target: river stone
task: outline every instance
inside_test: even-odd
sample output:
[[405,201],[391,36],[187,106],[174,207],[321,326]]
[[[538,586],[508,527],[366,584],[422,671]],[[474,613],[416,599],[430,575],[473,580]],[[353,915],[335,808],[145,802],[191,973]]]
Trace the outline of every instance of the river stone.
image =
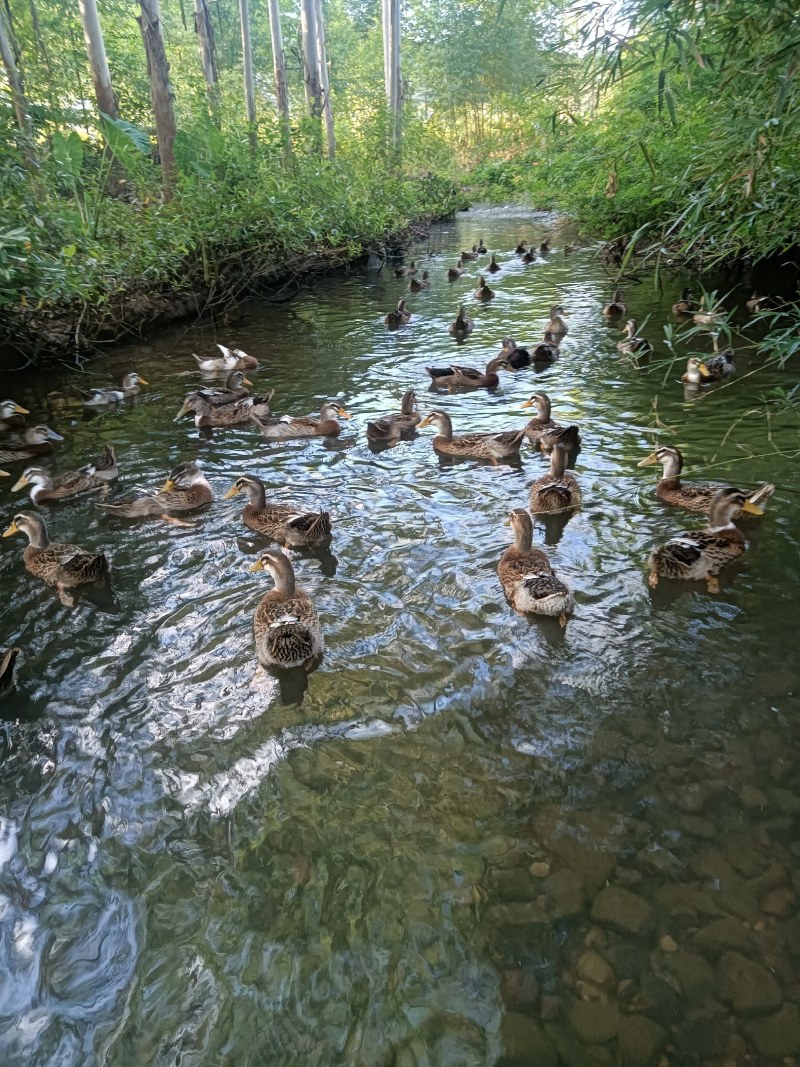
[[500,1034],[503,1046],[503,1053],[496,1067],[557,1067],[558,1055],[554,1045],[536,1022],[527,1016],[516,1012],[505,1012],[501,1023]]
[[658,910],[670,916],[690,916],[701,915],[709,917],[718,917],[723,913],[707,892],[689,885],[681,884],[670,884],[659,887],[655,894],[655,902]]
[[559,1024],[547,1023],[544,1028],[557,1049],[559,1060],[559,1067],[601,1067],[617,1062],[610,1050],[601,1046],[588,1046],[579,1042],[567,1032]]
[[619,930],[639,935],[646,933],[653,926],[653,912],[649,903],[641,897],[627,890],[612,886],[602,890],[595,899],[591,914],[593,920],[599,923],[611,926]]
[[535,902],[519,902],[517,903],[498,904],[487,908],[485,915],[486,921],[493,925],[502,926],[550,925],[552,919],[545,909]]
[[718,956],[725,950],[734,950],[747,953],[753,953],[755,946],[754,936],[739,920],[729,917],[711,923],[697,932],[692,939],[693,946],[705,954],[714,958]]
[[716,981],[713,968],[703,956],[697,953],[687,952],[678,952],[664,959],[663,964],[666,970],[677,980],[684,995],[694,1002],[705,999],[716,991]]
[[578,976],[585,981],[591,982],[599,986],[606,986],[615,983],[615,975],[613,969],[601,955],[595,951],[590,950],[583,953],[578,960],[576,968]]
[[666,1031],[654,1021],[642,1015],[627,1015],[620,1018],[618,1037],[618,1055],[620,1063],[627,1067],[652,1067],[656,1062],[666,1039]]
[[489,872],[488,880],[492,888],[492,895],[502,902],[522,902],[534,900],[540,890],[540,885],[533,880],[525,869],[502,869],[494,868]]
[[772,974],[759,964],[736,952],[728,951],[723,954],[717,966],[717,977],[720,994],[724,1000],[728,1001],[739,1015],[763,1014],[776,1011],[781,1005],[783,999],[780,987]]
[[649,955],[646,949],[639,945],[620,943],[603,950],[605,955],[619,979],[638,979],[649,966]]
[[794,793],[784,789],[777,788],[769,789],[769,797],[774,807],[780,812],[785,815],[795,816],[800,815],[800,795]]
[[751,810],[766,809],[769,803],[766,795],[758,788],[750,784],[746,784],[742,786],[739,794],[741,801],[744,807]]
[[714,839],[717,835],[717,829],[712,821],[701,816],[685,815],[678,821],[681,828],[687,834],[709,840]]
[[564,918],[578,915],[583,909],[586,899],[583,878],[576,872],[565,868],[557,871],[548,877],[544,884],[544,892],[547,899],[547,909],[554,918]]
[[618,1031],[620,1017],[618,1008],[614,1005],[596,1001],[575,1001],[572,1006],[569,1013],[569,1023],[575,1034],[584,1044],[591,1045],[603,1044],[613,1038]]
[[679,1063],[696,1063],[698,1058],[705,1060],[715,1057],[722,1057],[728,1049],[732,1033],[730,1020],[723,1014],[701,1013],[686,1019],[673,1029],[676,1043],[685,1056]]
[[550,873],[550,865],[544,861],[534,861],[530,866],[529,871],[532,876],[539,879],[547,877]]
[[534,1008],[538,999],[538,984],[535,976],[530,970],[523,967],[505,968],[501,974],[500,991],[505,1004],[514,1011],[524,1011]]
[[766,1016],[742,1021],[740,1025],[745,1034],[752,1042],[760,1054],[769,1057],[789,1056],[800,1052],[800,1010],[797,1005],[786,1002],[777,1013]]
[[762,899],[761,907],[764,912],[771,915],[779,917],[785,917],[791,912],[795,899],[795,893],[790,887],[780,887],[772,889],[766,893]]
[[669,984],[654,974],[648,971],[641,976],[639,1001],[642,1006],[643,1013],[663,1026],[668,1027],[672,1025],[682,1017],[683,1011],[681,998]]

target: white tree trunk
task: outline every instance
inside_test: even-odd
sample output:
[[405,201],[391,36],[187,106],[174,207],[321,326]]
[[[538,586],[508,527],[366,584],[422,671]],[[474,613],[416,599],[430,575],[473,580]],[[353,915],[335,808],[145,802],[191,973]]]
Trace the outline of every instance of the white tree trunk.
[[391,69],[390,88],[390,109],[392,117],[392,142],[395,149],[399,149],[401,137],[401,82],[400,59],[400,0],[389,0],[390,14],[390,65]]
[[301,16],[301,26],[303,53],[305,97],[308,113],[313,117],[319,118],[322,111],[321,92],[318,74],[317,47],[316,14],[315,0],[301,0],[300,12]]
[[246,118],[250,128],[249,134],[252,146],[255,147],[256,141],[255,125],[256,117],[255,95],[249,5],[249,0],[239,0],[241,28]]
[[79,0],[79,7],[98,109],[101,115],[105,115],[112,119],[117,119],[119,115],[117,102],[113,88],[104,42],[103,34],[97,7],[96,0]]
[[326,137],[327,156],[330,160],[334,160],[336,151],[335,136],[326,51],[324,23],[321,0],[315,0],[316,31],[316,48],[319,80],[322,94],[322,106]]
[[385,91],[387,107],[391,108],[391,49],[390,26],[390,4],[391,0],[382,0],[381,8],[382,14],[382,35],[383,41],[384,75]]
[[137,19],[142,33],[147,59],[160,163],[164,180],[164,199],[170,199],[174,188],[176,173],[174,146],[176,131],[173,102],[173,95],[169,77],[169,66],[166,55],[161,27],[160,12],[158,0],[138,0],[142,14]]
[[198,45],[209,104],[212,114],[216,112],[219,104],[218,71],[216,57],[215,37],[207,0],[194,0],[195,22],[195,30],[198,36]]
[[6,29],[4,11],[0,7],[0,52],[11,90],[11,95],[17,123],[20,129],[27,130],[30,126],[30,121],[27,103],[24,93],[22,79],[16,64],[10,39]]
[[285,57],[280,19],[280,12],[278,0],[268,0],[271,38],[276,97],[281,131],[281,136],[285,154],[291,153],[289,99]]

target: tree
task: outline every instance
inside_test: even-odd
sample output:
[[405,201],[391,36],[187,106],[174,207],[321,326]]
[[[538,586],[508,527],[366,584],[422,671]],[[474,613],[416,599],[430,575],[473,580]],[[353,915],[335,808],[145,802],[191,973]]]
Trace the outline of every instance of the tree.
[[326,52],[324,23],[321,0],[315,0],[316,44],[316,51],[319,81],[322,95],[322,108],[325,127],[327,152],[329,159],[334,160],[336,149],[332,105],[330,97],[330,87]]
[[316,0],[301,0],[300,8],[303,57],[303,68],[305,95],[307,111],[312,118],[319,119],[322,112],[321,88],[318,75],[316,12]]
[[198,45],[210,109],[212,115],[216,114],[219,106],[219,79],[216,55],[215,37],[207,0],[194,0],[195,20],[195,31],[198,37]]
[[249,6],[249,0],[239,0],[242,47],[243,74],[245,97],[245,109],[246,117],[249,128],[248,134],[250,139],[251,147],[255,150],[257,139],[255,126],[256,118],[255,93]]
[[173,102],[173,96],[169,75],[169,64],[167,60],[161,26],[159,0],[139,0],[142,15],[136,18],[141,30],[147,59],[153,111],[155,119],[157,144],[164,183],[164,199],[171,199],[176,177],[176,167],[174,149],[176,130]]
[[280,19],[280,12],[278,0],[268,0],[270,29],[272,46],[276,99],[284,154],[288,156],[291,152],[289,99],[284,48]]
[[28,130],[30,126],[30,120],[27,102],[25,97],[22,78],[17,66],[9,34],[6,28],[4,11],[0,7],[0,52],[6,72],[11,91],[12,101],[17,124],[21,130]]
[[116,120],[119,116],[116,97],[112,85],[111,76],[106,54],[102,29],[97,8],[96,0],[79,0],[79,6],[97,104],[100,114]]

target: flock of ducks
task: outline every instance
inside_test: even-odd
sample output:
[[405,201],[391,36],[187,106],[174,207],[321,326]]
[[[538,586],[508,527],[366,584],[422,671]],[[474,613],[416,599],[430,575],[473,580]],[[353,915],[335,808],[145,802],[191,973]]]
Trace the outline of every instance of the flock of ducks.
[[[500,557],[496,570],[507,600],[518,613],[557,617],[563,627],[575,603],[570,589],[555,573],[545,550],[533,546],[533,516],[573,512],[583,499],[578,480],[568,467],[581,445],[579,427],[554,422],[550,397],[539,390],[521,406],[534,414],[522,428],[493,432],[455,433],[450,414],[438,408],[421,417],[413,388],[407,390],[397,411],[368,422],[365,435],[374,446],[391,447],[429,425],[436,428],[431,447],[440,455],[497,463],[518,457],[525,441],[549,457],[549,470],[530,484],[528,507],[512,509],[508,521],[515,541]],[[27,490],[37,508],[85,494],[97,494],[97,506],[111,518],[130,521],[153,519],[189,526],[183,517],[213,504],[214,492],[197,461],[182,462],[171,470],[161,488],[106,500],[120,472],[110,444],[84,468],[52,475],[41,462],[63,438],[45,425],[26,426],[27,409],[10,400],[0,403],[0,465],[26,464],[11,491]],[[683,458],[677,447],[661,446],[638,465],[661,465],[662,475],[655,492],[664,503],[708,516],[704,528],[682,533],[656,548],[648,558],[649,584],[654,587],[662,577],[703,581],[716,593],[720,569],[744,551],[747,543],[734,522],[743,513],[760,515],[775,486],[765,484],[750,492],[723,485],[682,483]],[[240,350],[219,345],[220,356],[194,357],[200,372],[225,378],[223,387],[199,387],[188,394],[174,420],[191,416],[199,429],[253,424],[267,441],[337,436],[350,413],[332,399],[323,404],[318,415],[274,415],[269,408],[273,393],[251,395],[245,372],[259,369],[258,361]],[[325,643],[313,600],[297,585],[292,561],[279,547],[264,549],[250,570],[269,572],[275,586],[259,602],[252,619],[256,657],[264,668],[312,668],[318,661]],[[1,536],[23,535],[28,541],[21,554],[27,571],[58,591],[63,603],[72,605],[76,588],[109,579],[108,557],[75,545],[51,541],[41,513],[24,510],[16,514]],[[237,478],[223,498],[246,497],[241,520],[252,532],[286,549],[316,549],[327,545],[332,535],[331,514],[270,502],[264,482],[250,474]],[[522,348],[509,336],[483,370],[455,364],[427,368],[433,391],[460,392],[497,387],[500,373],[555,361],[568,330],[562,305],[555,304],[540,343]],[[133,371],[116,387],[92,390],[83,398],[87,408],[109,407],[138,395],[147,382]],[[722,352],[705,361],[690,359],[684,379],[697,386],[733,372],[733,353]],[[653,350],[630,318],[618,347],[622,355],[640,358]],[[430,276],[413,262],[394,272],[417,294],[430,286]],[[465,340],[475,328],[464,304],[448,331],[457,343]],[[482,239],[447,272],[448,281],[457,281],[464,274],[464,263],[488,254]],[[701,317],[717,313],[697,309],[687,288],[673,308],[675,315]],[[411,314],[402,298],[384,320],[388,329],[398,330],[410,321]],[[0,654],[0,689],[10,684],[17,648]],[[601,313],[609,319],[624,318],[629,312],[619,289]],[[514,254],[527,264],[550,251],[547,240],[535,252],[521,241]],[[473,298],[484,302],[495,297],[482,272]],[[496,275],[503,270],[493,252],[484,274]]]

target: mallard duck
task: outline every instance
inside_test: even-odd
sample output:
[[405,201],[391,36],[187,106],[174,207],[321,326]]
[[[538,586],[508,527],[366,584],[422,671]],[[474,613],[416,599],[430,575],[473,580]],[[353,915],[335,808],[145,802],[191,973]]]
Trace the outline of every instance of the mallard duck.
[[499,384],[498,369],[507,369],[506,356],[499,356],[489,361],[484,372],[471,368],[457,365],[435,368],[431,367],[425,368],[431,377],[434,386],[451,390],[457,388],[465,389],[494,388]]
[[476,249],[479,254],[486,254],[488,250],[484,243],[482,236],[478,241],[477,249]]
[[179,464],[173,468],[161,489],[157,492],[139,495],[111,504],[98,504],[97,506],[112,516],[131,519],[156,517],[166,521],[175,521],[176,516],[197,510],[213,502],[213,489],[195,460]]
[[491,257],[490,263],[486,269],[490,273],[494,273],[498,272],[503,268],[497,263],[495,254],[493,253]]
[[548,474],[535,480],[530,488],[530,509],[533,514],[558,513],[578,507],[581,502],[581,490],[575,477],[566,470],[568,454],[563,444],[556,443],[550,453],[550,469]]
[[403,278],[412,276],[416,274],[418,270],[415,261],[411,261],[409,265],[395,269],[395,276],[398,278]]
[[102,481],[109,482],[116,480],[119,474],[115,453],[113,446],[106,444],[102,453],[93,459],[90,463],[78,469],[81,474],[89,474]]
[[567,586],[557,578],[544,550],[532,547],[533,525],[530,515],[523,509],[515,509],[510,514],[508,524],[512,527],[515,543],[504,551],[497,566],[497,572],[505,595],[517,612],[559,617],[562,626],[566,625],[566,614],[574,608],[573,598]]
[[474,321],[469,318],[466,312],[466,307],[461,305],[456,320],[449,326],[449,334],[459,341],[462,341],[471,334],[474,328]]
[[108,561],[104,553],[92,554],[75,545],[50,542],[44,521],[39,514],[23,511],[14,516],[13,521],[3,533],[3,538],[19,533],[26,535],[29,542],[23,552],[23,561],[28,572],[59,590],[64,600],[68,602],[65,591],[75,587],[105,579],[110,571]]
[[495,295],[495,291],[488,286],[484,277],[480,275],[479,280],[479,284],[473,294],[474,298],[481,301],[489,301],[493,299]]
[[245,493],[249,500],[242,513],[244,524],[256,533],[272,538],[287,547],[295,548],[316,545],[328,539],[331,533],[331,520],[328,512],[305,512],[294,506],[267,503],[265,485],[259,478],[252,476],[239,477],[222,499],[229,499],[240,493]]
[[560,356],[560,349],[558,343],[554,341],[545,339],[534,346],[531,351],[532,361],[538,363],[554,362]]
[[710,298],[706,298],[705,302],[706,306],[702,307],[693,314],[693,321],[700,325],[713,326],[719,324],[725,317],[725,311],[719,304],[711,305]]
[[703,381],[710,382],[716,381],[734,374],[736,370],[733,350],[729,348],[720,353],[716,353],[716,339],[715,342],[715,354],[711,357],[702,361],[698,368]]
[[52,441],[64,441],[63,437],[45,425],[36,425],[25,430],[19,440],[6,442],[0,452],[0,462],[5,463],[19,462],[39,456],[48,454],[52,452]]
[[15,663],[18,656],[21,650],[17,647],[12,647],[8,649],[0,650],[0,692],[6,693],[13,685],[13,678]]
[[30,486],[30,499],[35,504],[39,504],[62,501],[83,494],[107,490],[107,482],[88,472],[72,471],[53,476],[45,468],[37,466],[29,466],[12,487],[12,492],[16,492]]
[[713,498],[709,507],[707,528],[682,533],[654,550],[648,559],[650,587],[656,587],[661,577],[689,580],[706,581],[710,593],[719,593],[719,583],[716,576],[725,564],[742,554],[746,548],[745,538],[733,522],[733,516],[742,511],[755,515],[763,514],[761,508],[751,502],[743,492],[737,488],[727,487],[720,490]]
[[259,367],[259,361],[238,348],[231,349],[221,344],[216,343],[222,355],[218,357],[200,357],[193,353],[193,357],[202,371],[215,373],[228,372],[238,370],[255,369]]
[[612,301],[602,308],[602,316],[617,318],[627,314],[627,306],[624,302],[622,290],[618,289],[614,293]]
[[693,314],[697,308],[695,303],[692,298],[690,289],[687,287],[683,289],[680,300],[672,305],[672,313],[676,316],[683,316]]
[[429,271],[423,271],[421,279],[413,278],[412,276],[409,286],[409,290],[414,293],[422,291],[430,287],[430,282]]
[[522,255],[521,259],[522,263],[528,265],[536,262],[536,254],[532,250],[528,250]]
[[269,403],[275,390],[271,390],[269,394],[261,396],[243,396],[223,404],[211,405],[205,399],[201,390],[186,397],[181,408],[172,421],[178,421],[189,412],[194,413],[194,423],[197,428],[209,428],[241,425],[250,422],[253,414],[266,418],[270,413]]
[[637,336],[638,326],[637,320],[629,319],[623,331],[627,336],[616,345],[622,355],[629,356],[641,357],[652,353],[653,348],[650,342],[643,337]]
[[[717,484],[702,484],[682,483],[680,477],[683,466],[683,456],[679,449],[673,446],[660,446],[650,455],[637,464],[639,468],[659,464],[663,467],[662,475],[656,487],[656,495],[664,502],[694,512],[708,514],[712,500],[726,486]],[[771,497],[775,490],[775,485],[764,483],[760,486],[747,494],[749,502],[760,507]],[[735,520],[741,516],[740,512],[732,516]]]
[[531,353],[527,348],[519,347],[513,336],[503,337],[501,350],[497,358],[505,361],[505,369],[517,370],[530,366],[532,362]]
[[95,388],[87,392],[83,401],[84,407],[98,407],[107,406],[122,402],[139,394],[141,385],[148,385],[148,382],[136,373],[132,372],[122,378],[121,389],[114,389],[113,387]]
[[528,245],[526,241],[521,241],[516,247],[514,251],[516,255],[521,255],[525,254],[528,249]]
[[442,411],[431,411],[419,424],[419,428],[432,424],[436,425],[438,432],[431,442],[435,451],[452,456],[486,459],[495,464],[501,459],[506,459],[518,455],[524,436],[524,431],[504,431],[497,433],[486,433],[476,432],[454,436],[450,417]]
[[753,291],[752,296],[746,302],[746,307],[750,312],[754,313],[765,309],[778,307],[781,301],[772,295],[766,295],[760,296],[757,291]]
[[386,315],[384,322],[388,329],[392,330],[396,330],[410,321],[411,315],[406,306],[406,300],[402,299],[398,301],[396,308]]
[[689,385],[698,386],[703,383],[703,377],[700,369],[701,365],[701,360],[695,357],[690,357],[687,361],[686,372],[682,375],[681,380]]
[[420,420],[420,416],[417,410],[415,391],[408,389],[402,399],[400,412],[381,417],[368,423],[366,433],[368,440],[387,442],[397,442],[403,435],[413,432]]
[[552,341],[558,338],[562,338],[568,334],[568,326],[562,317],[564,310],[561,305],[555,305],[551,308],[550,315],[550,320],[545,328],[544,337],[546,341]]
[[0,401],[0,432],[7,434],[23,426],[25,421],[24,416],[31,413],[26,409],[12,400]]
[[257,562],[250,568],[251,572],[268,570],[276,586],[264,596],[255,610],[253,624],[256,655],[261,666],[276,668],[310,667],[324,649],[324,641],[318,617],[312,600],[304,591],[297,588],[294,570],[291,561],[279,550],[263,552]]
[[201,396],[205,403],[212,407],[219,407],[240,399],[249,395],[248,388],[254,384],[244,376],[244,372],[240,370],[232,370],[227,376],[223,387],[217,388],[205,388],[193,391],[189,396],[197,395]]
[[550,244],[549,239],[546,239],[540,244],[539,249],[540,253],[545,254],[549,252],[550,248]]
[[448,281],[453,282],[459,279],[463,273],[463,261],[459,258],[455,267],[453,268],[449,268],[447,273]]
[[534,407],[537,413],[528,423],[523,431],[527,439],[543,452],[551,452],[558,443],[565,448],[573,451],[580,447],[581,440],[578,426],[573,424],[565,427],[558,424],[552,420],[551,413],[552,405],[548,395],[541,392],[530,397],[521,407],[526,408]]
[[461,261],[471,261],[478,258],[477,246],[473,245],[472,250],[466,252],[462,251],[460,254]]
[[294,417],[287,415],[265,419],[252,412],[251,419],[259,428],[264,437],[273,440],[281,440],[319,436],[336,436],[341,432],[341,426],[337,419],[341,418],[349,420],[351,416],[344,408],[332,401],[327,401],[321,407],[319,417],[311,416]]

